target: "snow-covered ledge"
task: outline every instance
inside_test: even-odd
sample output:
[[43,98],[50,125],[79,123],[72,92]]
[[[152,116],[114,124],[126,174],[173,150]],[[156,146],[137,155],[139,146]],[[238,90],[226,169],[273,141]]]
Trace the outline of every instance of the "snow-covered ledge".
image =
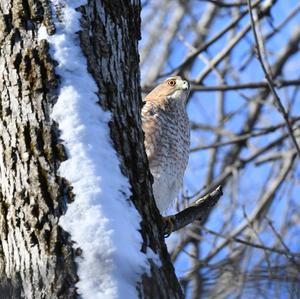
[[[77,33],[80,28],[79,20],[80,14],[74,9],[87,1],[71,1],[65,0],[62,12],[63,22],[55,21],[57,32],[51,36],[47,35],[46,28],[42,27],[39,32],[39,39],[47,39],[50,45],[50,55],[59,63],[55,70],[61,80],[58,99],[51,116],[58,124],[61,131],[61,138],[67,150],[68,159],[60,165],[60,175],[64,177],[72,184],[75,197],[75,201],[68,205],[67,212],[60,220],[60,225],[71,234],[72,240],[76,242],[73,246],[82,249],[82,255],[76,258],[78,269],[79,281],[77,285],[79,294],[84,298],[137,298],[136,283],[141,272],[147,270],[147,258],[140,251],[142,239],[138,230],[141,219],[137,211],[127,200],[130,196],[129,183],[120,171],[118,158],[110,140],[108,124],[110,113],[104,112],[98,104],[97,87],[92,76],[88,73],[86,59],[81,50]],[[53,6],[62,2],[52,1]]]

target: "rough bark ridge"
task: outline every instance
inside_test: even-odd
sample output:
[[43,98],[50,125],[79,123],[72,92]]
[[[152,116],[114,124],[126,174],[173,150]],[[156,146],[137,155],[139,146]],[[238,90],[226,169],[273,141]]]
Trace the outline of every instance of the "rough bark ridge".
[[56,96],[57,80],[54,71],[54,63],[49,59],[47,42],[37,42],[37,30],[42,21],[47,27],[49,33],[54,33],[55,29],[51,21],[50,10],[45,1],[0,0],[0,92],[1,96],[0,109],[0,173],[1,177],[0,196],[0,298],[75,298],[74,284],[77,278],[72,249],[67,234],[58,227],[58,219],[64,210],[66,198],[71,198],[71,192],[66,182],[56,174],[60,162],[65,158],[64,152],[57,139],[57,130],[54,123],[50,120],[49,112]]
[[141,103],[139,81],[139,68],[138,41],[140,37],[140,1],[102,1],[90,0],[88,5],[81,8],[83,29],[80,33],[81,45],[87,57],[89,70],[98,84],[102,108],[112,111],[112,118],[110,125],[112,140],[121,160],[122,171],[129,178],[133,191],[132,201],[143,217],[142,228],[142,234],[144,242],[142,250],[146,252],[148,246],[161,257],[162,266],[151,263],[151,276],[143,276],[142,284],[138,287],[142,298],[183,298],[182,292],[178,282],[163,239],[163,226],[161,218],[152,198],[150,177],[143,142],[143,133],[141,129],[140,115]]

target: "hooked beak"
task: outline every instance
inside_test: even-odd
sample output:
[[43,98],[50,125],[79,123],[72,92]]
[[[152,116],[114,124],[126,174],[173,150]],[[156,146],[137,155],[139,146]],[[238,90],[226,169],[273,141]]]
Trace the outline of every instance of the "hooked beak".
[[189,90],[190,88],[190,83],[188,81],[184,80],[182,82],[182,89],[185,90]]

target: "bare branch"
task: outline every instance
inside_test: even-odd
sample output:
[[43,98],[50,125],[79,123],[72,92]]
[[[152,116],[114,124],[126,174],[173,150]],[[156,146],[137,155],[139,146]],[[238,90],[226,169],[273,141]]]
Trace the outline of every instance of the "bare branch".
[[[274,292],[274,297],[279,298],[283,295],[278,284],[285,282],[292,297],[298,298],[300,294],[298,286],[299,272],[296,264],[300,264],[299,253],[293,242],[298,236],[297,226],[300,222],[297,195],[299,191],[298,177],[299,167],[297,148],[290,142],[291,135],[259,61],[255,56],[258,48],[267,72],[284,108],[295,137],[300,146],[299,108],[300,77],[297,71],[300,37],[299,15],[300,4],[270,0],[251,0],[251,12],[247,0],[225,0],[175,1],[161,0],[150,3],[144,13],[148,17],[149,13],[169,5],[161,24],[157,28],[157,18],[161,16],[160,11],[145,23],[144,35],[141,47],[148,46],[154,54],[143,56],[146,62],[142,66],[143,93],[153,88],[145,79],[152,70],[161,69],[154,77],[154,82],[167,75],[179,74],[191,82],[191,95],[187,104],[192,133],[190,162],[186,176],[182,199],[177,201],[176,212],[183,211],[188,226],[174,234],[167,243],[175,267],[188,297],[195,299],[201,297],[217,298],[226,297],[243,298],[249,289],[254,296],[269,297],[270,291],[266,285],[279,290]],[[213,226],[215,232],[206,234],[204,229],[196,220],[190,224],[189,209],[184,211],[195,199],[216,189],[220,185],[224,186],[226,198],[211,217],[212,209],[202,217],[202,225]],[[165,42],[167,30],[172,29],[173,12],[180,6],[184,7],[184,18],[175,31],[167,55],[159,42],[148,41],[149,32],[155,32]],[[165,217],[166,233],[171,232],[172,220]],[[250,13],[253,14],[257,40],[253,36]],[[265,217],[270,217],[274,223],[274,234]],[[279,112],[274,107],[274,101]]]
[[[203,45],[201,46],[194,52],[187,57],[184,62],[179,65],[179,66],[167,73],[162,76],[166,76],[172,74],[170,73],[179,74],[185,69],[192,64],[193,60],[197,57],[198,54],[204,51],[218,40],[225,34],[230,30],[235,27],[242,18],[247,15],[248,11],[248,9],[244,10],[246,11],[241,12],[241,14],[232,21],[222,30],[218,33],[216,35]],[[253,5],[253,7],[256,7],[260,2],[260,0],[257,0]]]
[[[216,55],[209,66],[204,69],[196,79],[197,80],[194,81],[198,83],[203,81],[210,72],[212,68],[218,65],[242,39],[250,30],[251,28],[251,24],[247,24],[228,42],[227,46]],[[258,15],[259,19],[263,17],[267,14],[274,3],[274,1],[270,1],[264,5]],[[253,6],[257,3],[255,1],[255,3]]]
[[186,226],[196,220],[202,221],[200,220],[206,217],[209,213],[211,209],[218,201],[223,194],[221,186],[218,186],[213,192],[209,193],[204,196],[197,199],[191,206],[176,214],[170,216],[164,217],[165,224],[171,223],[171,228],[166,224],[165,234],[168,236],[173,232],[178,230]]
[[[254,131],[237,136],[227,141],[217,142],[213,142],[212,144],[208,145],[204,145],[195,147],[190,150],[190,152],[196,152],[194,151],[204,150],[212,148],[215,148],[232,144],[242,142],[246,142],[248,139],[261,136],[270,133],[272,133],[283,126],[282,124],[276,126],[272,126],[268,128],[263,129],[258,132],[254,132]],[[291,124],[295,122],[296,121],[295,119],[291,119]],[[298,127],[292,129],[295,131],[299,130],[298,129]]]
[[[235,242],[248,246],[256,248],[261,249],[275,253],[276,253],[287,256],[285,255],[287,254],[286,250],[282,250],[275,247],[271,247],[264,245],[259,244],[252,242],[236,237],[230,237],[223,234],[221,234],[205,227],[203,226],[199,226],[201,229],[208,233],[219,237],[223,239]],[[296,252],[290,252],[289,250],[289,254],[292,256],[299,256],[300,258],[300,254]]]
[[247,2],[237,2],[225,3],[218,0],[197,0],[200,2],[207,2],[211,3],[220,7],[228,8],[237,7],[246,6],[247,4]]
[[[293,165],[294,165],[295,155],[292,156],[288,155],[283,163],[283,165],[279,175],[271,183],[269,188],[262,198],[261,198],[259,203],[253,211],[249,218],[250,222],[257,221],[262,215],[266,213],[266,209],[270,206],[270,202],[273,198],[278,189],[282,184]],[[223,248],[227,245],[230,239],[238,235],[247,228],[248,222],[246,221],[237,227],[230,233],[230,237],[222,242],[211,251],[205,259],[206,263],[210,260]]]
[[289,121],[289,117],[275,89],[273,81],[268,71],[266,66],[261,52],[262,50],[260,46],[259,40],[255,26],[255,21],[253,15],[251,0],[247,0],[248,2],[248,7],[250,15],[251,21],[251,25],[254,37],[256,44],[257,52],[257,56],[263,70],[266,79],[272,94],[273,94],[275,100],[277,105],[276,105],[279,111],[283,117],[286,123],[289,133],[294,144],[297,150],[299,156],[300,158],[300,148],[294,135],[292,127]]
[[[192,84],[191,90],[195,91],[203,91],[208,92],[213,91],[211,92],[220,91],[228,91],[246,89],[268,88],[269,86],[267,82],[252,82],[248,83],[245,83],[233,85],[226,85],[208,86],[198,85]],[[281,88],[289,86],[296,86],[300,85],[300,79],[296,79],[292,80],[279,80],[273,81],[274,86],[278,88]]]

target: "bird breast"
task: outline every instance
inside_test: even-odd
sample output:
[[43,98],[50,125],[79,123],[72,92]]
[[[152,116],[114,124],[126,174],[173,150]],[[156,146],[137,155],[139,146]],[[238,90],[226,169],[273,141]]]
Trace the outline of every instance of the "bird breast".
[[161,212],[165,211],[172,203],[176,197],[182,185],[183,176],[188,162],[190,138],[189,123],[185,109],[176,109],[170,111],[160,110],[155,116],[155,129],[149,141],[155,146],[155,154],[151,156],[150,165],[150,169],[154,179],[153,189],[155,198],[157,205]]

